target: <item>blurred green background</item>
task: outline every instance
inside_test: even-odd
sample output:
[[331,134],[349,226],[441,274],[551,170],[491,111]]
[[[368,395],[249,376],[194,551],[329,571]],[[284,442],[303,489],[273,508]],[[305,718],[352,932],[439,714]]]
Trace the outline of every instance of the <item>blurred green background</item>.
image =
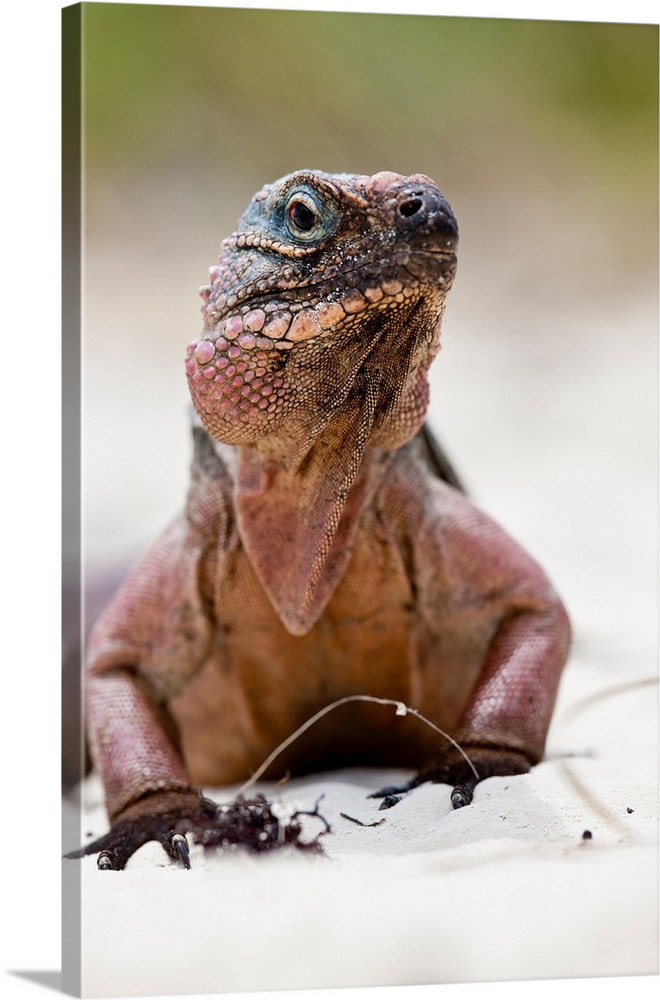
[[574,614],[578,635],[592,636],[613,656],[615,625],[647,651],[654,617],[657,431],[658,27],[639,25],[84,3],[82,7],[84,170],[84,473],[85,541],[89,586],[100,580],[100,594],[180,507],[185,493],[190,450],[183,354],[200,327],[198,290],[247,201],[262,184],[301,167],[364,173],[387,170],[428,173],[436,180],[458,217],[461,236],[458,276],[447,307],[441,356],[432,371],[431,421],[475,497],[545,564]]
[[124,181],[145,172],[156,179],[185,172],[191,185],[214,191],[221,180],[238,174],[249,190],[302,164],[369,173],[387,164],[405,173],[420,169],[420,163],[464,184],[480,180],[486,168],[524,181],[533,169],[536,183],[554,183],[556,192],[588,162],[597,188],[622,185],[624,196],[655,169],[657,109],[657,30],[654,26],[412,16],[100,4],[84,4],[86,136],[89,169]]
[[467,198],[475,188],[503,226],[514,206],[500,203],[502,189],[523,190],[553,199],[558,217],[585,197],[595,213],[605,213],[617,228],[617,244],[640,259],[652,244],[657,151],[658,32],[655,26],[462,18],[413,15],[356,14],[85,3],[83,7],[85,125],[90,223],[103,225],[110,187],[118,198],[112,209],[132,215],[145,195],[171,186],[171,227],[217,225],[220,237],[227,212],[234,219],[251,193],[265,182],[302,166],[367,174],[385,168],[407,173],[422,171],[434,176],[451,201]]

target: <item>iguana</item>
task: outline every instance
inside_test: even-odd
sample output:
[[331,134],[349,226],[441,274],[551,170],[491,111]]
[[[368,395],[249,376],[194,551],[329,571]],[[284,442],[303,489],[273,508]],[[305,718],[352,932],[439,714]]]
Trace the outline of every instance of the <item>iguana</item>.
[[[272,750],[319,709],[338,698],[364,693],[414,706],[459,741],[481,778],[524,773],[540,759],[569,643],[568,615],[543,572],[527,554],[470,501],[424,423],[429,399],[427,372],[440,347],[441,319],[456,267],[457,223],[448,204],[430,177],[383,172],[368,176],[301,170],[266,186],[253,197],[202,290],[204,330],[187,348],[186,373],[196,416],[191,483],[185,507],[129,576],[91,634],[85,676],[87,730],[92,758],[103,782],[111,832],[78,853],[101,852],[102,867],[121,868],[140,845],[153,838],[189,865],[183,833],[205,823],[214,810],[198,789],[246,780]],[[407,766],[417,772],[408,784],[374,792],[387,800],[426,781],[454,784],[453,805],[469,804],[477,779],[462,754],[414,717],[399,718],[370,703],[356,702],[328,715],[291,745],[270,771],[271,778],[352,764]]]

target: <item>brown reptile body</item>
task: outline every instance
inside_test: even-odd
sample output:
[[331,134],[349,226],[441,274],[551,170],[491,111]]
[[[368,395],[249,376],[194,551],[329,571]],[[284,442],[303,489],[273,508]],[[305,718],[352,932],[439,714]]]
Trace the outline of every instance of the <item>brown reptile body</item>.
[[[93,760],[101,775],[114,832],[100,845],[116,852],[108,866],[120,868],[135,847],[154,836],[165,843],[172,830],[191,828],[202,809],[196,788],[246,780],[281,741],[326,704],[348,695],[367,694],[405,702],[448,732],[467,750],[481,776],[524,772],[540,758],[570,640],[564,608],[538,565],[437,469],[423,422],[428,402],[427,369],[439,349],[441,317],[456,265],[457,227],[451,210],[430,177],[383,172],[372,177],[301,171],[266,187],[253,198],[202,291],[205,329],[188,350],[186,370],[197,415],[192,480],[186,507],[127,579],[91,634],[86,673],[87,728]],[[425,779],[466,784],[468,802],[474,780],[462,756],[414,717],[400,718],[374,704],[354,703],[328,715],[275,760],[271,777],[354,763],[408,766],[419,770],[410,787]]]

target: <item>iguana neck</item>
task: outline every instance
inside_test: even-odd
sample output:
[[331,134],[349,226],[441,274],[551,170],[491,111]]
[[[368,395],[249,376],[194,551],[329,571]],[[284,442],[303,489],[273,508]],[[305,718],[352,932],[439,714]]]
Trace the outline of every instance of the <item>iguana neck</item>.
[[237,449],[235,496],[239,530],[244,546],[268,597],[288,631],[300,635],[308,631],[320,615],[347,567],[360,517],[381,482],[394,452],[366,447],[376,414],[377,395],[375,389],[358,404],[344,405],[327,423],[308,448],[294,437],[265,439],[251,446],[242,446]]

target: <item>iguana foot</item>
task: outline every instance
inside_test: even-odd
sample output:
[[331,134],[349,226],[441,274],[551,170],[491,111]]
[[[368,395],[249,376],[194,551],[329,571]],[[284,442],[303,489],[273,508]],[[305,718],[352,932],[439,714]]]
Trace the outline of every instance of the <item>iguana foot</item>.
[[476,784],[490,777],[523,774],[529,771],[531,764],[526,755],[514,750],[492,747],[463,747],[474,768],[459,751],[452,747],[431,759],[410,781],[400,785],[390,785],[370,794],[368,798],[382,798],[379,809],[387,809],[397,804],[406,794],[422,784],[428,782],[448,784],[453,786],[451,793],[451,804],[455,810],[471,804]]
[[150,840],[159,842],[167,854],[175,860],[180,860],[186,869],[190,869],[190,854],[185,832],[199,833],[213,823],[217,813],[217,807],[213,802],[194,793],[177,793],[152,794],[128,807],[105,835],[77,850],[67,854],[66,858],[78,858],[98,852],[97,867],[102,870],[123,870],[127,862],[137,850]]
[[471,803],[476,785],[489,777],[521,774],[528,773],[532,763],[523,753],[506,748],[475,746],[468,745],[463,746],[470,762],[453,746],[431,759],[413,780],[417,783],[428,781],[452,785],[451,802],[454,809],[461,808]]
[[421,783],[413,779],[411,781],[398,785],[389,785],[369,794],[367,798],[382,799],[379,810],[382,810],[390,808],[397,804],[405,795],[416,787]]
[[[231,803],[220,806],[194,793],[178,793],[174,792],[149,795],[128,807],[113,824],[109,832],[81,849],[67,854],[66,858],[78,858],[98,852],[97,867],[102,870],[122,870],[132,855],[148,841],[158,841],[168,855],[190,869],[190,855],[186,833],[190,833],[196,843],[207,849],[235,847],[240,846],[254,853],[292,846],[305,851],[321,851],[320,837],[331,831],[329,824],[319,811],[319,799],[312,810],[297,810],[285,818],[280,818],[277,811],[262,794],[250,799],[239,797]],[[301,816],[316,817],[323,826],[312,840],[302,840]]]

